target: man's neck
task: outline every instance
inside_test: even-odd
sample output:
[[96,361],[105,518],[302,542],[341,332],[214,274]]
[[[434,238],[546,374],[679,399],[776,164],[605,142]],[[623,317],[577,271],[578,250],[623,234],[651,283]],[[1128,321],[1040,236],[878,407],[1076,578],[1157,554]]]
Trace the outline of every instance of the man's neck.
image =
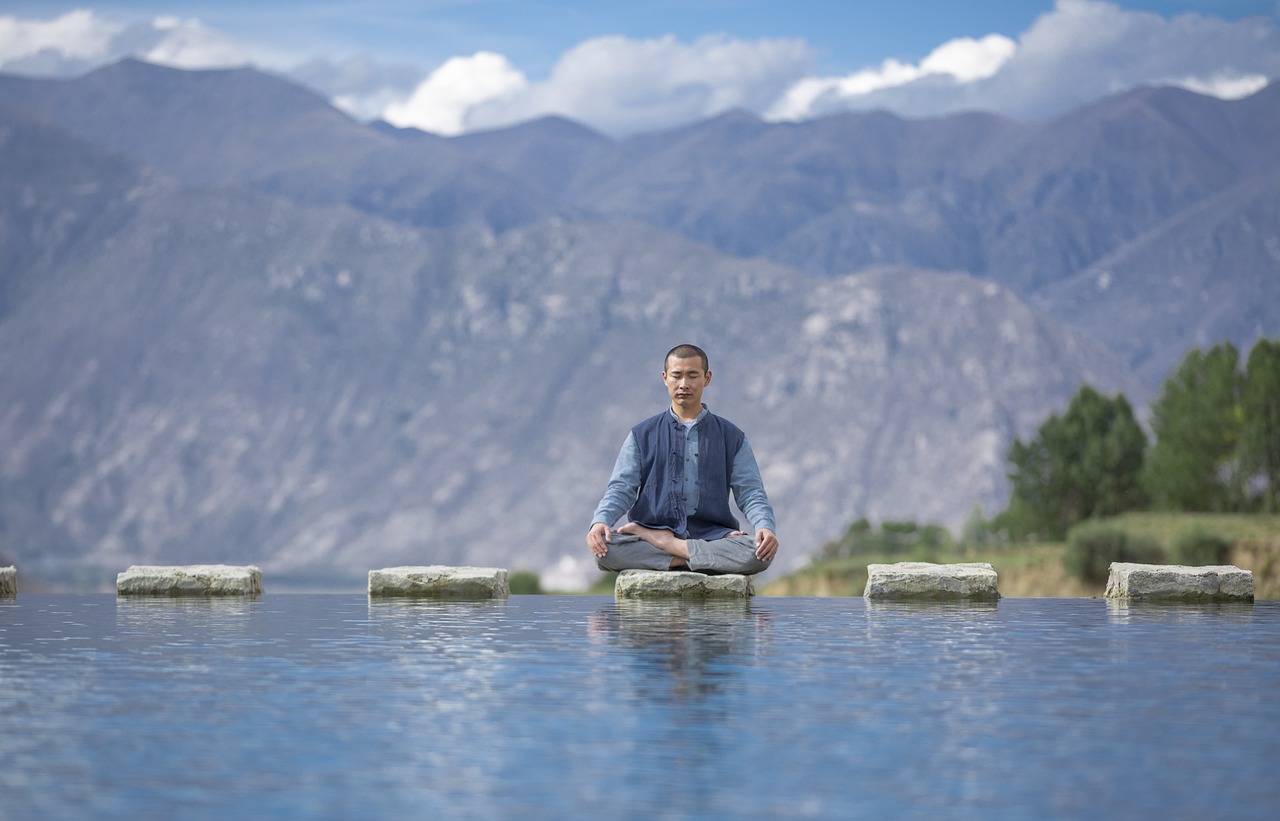
[[683,409],[677,406],[673,403],[671,407],[671,411],[677,418],[683,422],[694,422],[702,413],[705,409],[700,406],[695,409]]

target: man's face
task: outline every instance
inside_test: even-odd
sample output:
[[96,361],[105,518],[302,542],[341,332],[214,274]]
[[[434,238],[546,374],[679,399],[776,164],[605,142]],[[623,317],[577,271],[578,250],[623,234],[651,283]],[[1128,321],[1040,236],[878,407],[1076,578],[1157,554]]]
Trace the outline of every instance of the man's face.
[[696,356],[691,358],[669,358],[666,364],[666,369],[663,373],[663,378],[671,398],[673,407],[679,411],[687,411],[686,416],[694,416],[701,411],[703,391],[710,381],[712,375],[709,370],[704,371],[701,358]]

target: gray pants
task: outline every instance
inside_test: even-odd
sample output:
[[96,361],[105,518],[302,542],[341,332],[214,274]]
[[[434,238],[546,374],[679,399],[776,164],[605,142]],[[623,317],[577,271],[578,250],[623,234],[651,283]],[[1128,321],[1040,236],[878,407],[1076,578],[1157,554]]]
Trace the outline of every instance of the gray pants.
[[[687,546],[690,556],[687,569],[708,574],[755,574],[767,569],[770,563],[756,559],[754,537],[747,535],[733,535],[715,540],[687,539]],[[614,534],[605,557],[597,559],[598,568],[605,571],[618,571],[629,569],[670,570],[672,556],[654,547],[636,536]]]

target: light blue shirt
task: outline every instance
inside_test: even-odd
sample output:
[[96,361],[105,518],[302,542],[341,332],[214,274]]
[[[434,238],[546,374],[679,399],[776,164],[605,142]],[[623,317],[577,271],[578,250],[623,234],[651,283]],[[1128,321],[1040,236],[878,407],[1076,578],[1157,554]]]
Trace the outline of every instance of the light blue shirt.
[[[599,522],[611,527],[632,507],[638,497],[641,471],[639,447],[632,432],[628,432],[618,456],[609,482],[592,520],[592,524]],[[744,438],[742,445],[734,457],[730,477],[730,488],[736,503],[754,530],[767,529],[776,533],[774,514],[765,492],[759,468],[749,442]],[[699,500],[697,479],[699,446],[696,423],[693,427],[687,426],[684,453],[684,497],[685,511],[689,514],[696,512]],[[708,412],[705,406],[699,419]]]

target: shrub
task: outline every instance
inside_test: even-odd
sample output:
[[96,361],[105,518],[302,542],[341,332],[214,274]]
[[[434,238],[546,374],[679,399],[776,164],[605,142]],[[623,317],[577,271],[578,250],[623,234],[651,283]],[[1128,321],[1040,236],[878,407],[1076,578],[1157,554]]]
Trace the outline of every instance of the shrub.
[[1080,525],[1070,531],[1064,562],[1069,572],[1087,582],[1104,582],[1108,579],[1110,563],[1115,562],[1157,563],[1163,560],[1162,549],[1152,537],[1128,534],[1123,528],[1114,525],[1094,522]]
[[1196,526],[1193,526],[1179,533],[1173,545],[1174,560],[1180,564],[1197,566],[1226,564],[1230,547],[1230,543],[1225,538]]
[[840,539],[829,542],[822,549],[821,557],[825,559],[860,558],[870,556],[911,556],[921,560],[935,560],[939,553],[953,546],[952,536],[947,529],[939,525],[918,523],[914,521],[886,521],[874,526],[864,517],[853,522]]
[[509,591],[513,594],[542,594],[542,589],[538,575],[530,571],[515,571],[509,577]]

